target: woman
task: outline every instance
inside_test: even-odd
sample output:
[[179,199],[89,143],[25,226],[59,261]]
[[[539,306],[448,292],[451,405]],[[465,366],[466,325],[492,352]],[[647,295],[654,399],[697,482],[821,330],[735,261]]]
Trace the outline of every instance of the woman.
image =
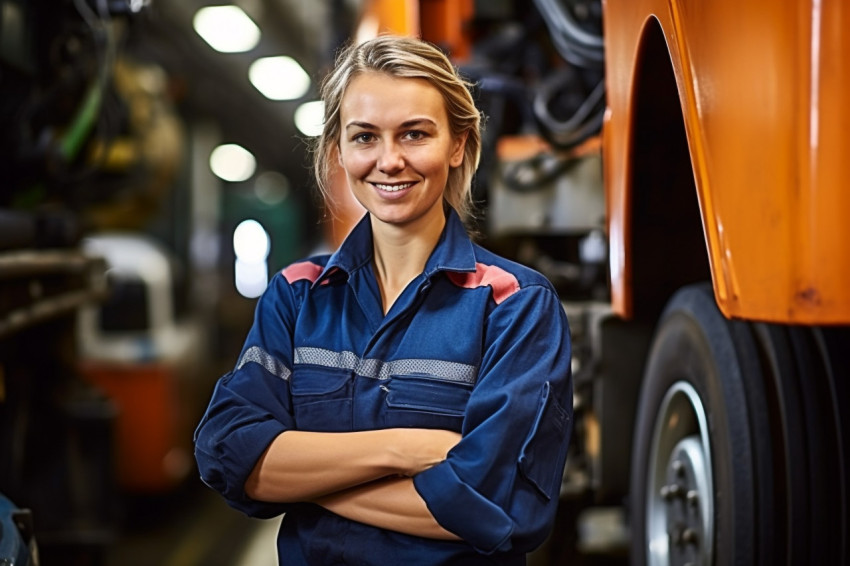
[[467,87],[447,58],[433,46],[417,39],[383,36],[345,49],[321,88],[326,105],[324,130],[315,153],[317,178],[324,193],[338,163],[352,192],[368,212],[335,253],[292,264],[275,276],[258,303],[255,319],[235,369],[220,380],[196,435],[196,456],[203,480],[223,495],[232,506],[256,517],[284,515],[277,543],[280,564],[525,564],[525,554],[542,543],[553,523],[571,426],[572,404],[569,329],[553,287],[538,273],[499,257],[472,243],[463,226],[471,211],[471,179],[480,155],[480,117]]

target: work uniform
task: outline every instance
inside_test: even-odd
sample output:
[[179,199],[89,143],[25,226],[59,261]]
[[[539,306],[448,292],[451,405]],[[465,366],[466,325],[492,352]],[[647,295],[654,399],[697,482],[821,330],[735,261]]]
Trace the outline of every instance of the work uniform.
[[[225,497],[230,505],[252,516],[269,517],[284,514],[278,538],[279,561],[286,565],[372,564],[376,565],[525,564],[525,554],[543,542],[553,523],[572,424],[571,354],[568,322],[552,284],[535,271],[495,255],[471,241],[455,211],[449,210],[445,229],[422,274],[407,286],[385,317],[372,263],[372,234],[368,213],[336,252],[293,264],[274,276],[257,305],[255,319],[235,368],[218,381],[208,408],[196,432],[196,456],[202,479]],[[286,430],[343,432],[399,427],[436,428],[461,432],[462,438],[443,462],[413,477],[415,487],[440,525],[464,540],[444,541],[411,536],[347,520],[311,503],[283,504],[254,501],[245,494],[243,485],[261,455],[275,437]]]

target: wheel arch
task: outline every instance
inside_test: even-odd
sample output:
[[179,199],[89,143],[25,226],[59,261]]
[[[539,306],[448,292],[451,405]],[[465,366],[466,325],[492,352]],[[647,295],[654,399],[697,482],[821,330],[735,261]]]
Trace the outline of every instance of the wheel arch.
[[650,17],[644,28],[636,58],[631,105],[632,125],[628,142],[627,222],[628,230],[624,238],[630,244],[631,288],[625,292],[631,293],[632,317],[652,321],[657,319],[668,300],[676,290],[690,283],[710,280],[711,273],[689,142],[686,130],[679,86],[665,35],[658,20]]

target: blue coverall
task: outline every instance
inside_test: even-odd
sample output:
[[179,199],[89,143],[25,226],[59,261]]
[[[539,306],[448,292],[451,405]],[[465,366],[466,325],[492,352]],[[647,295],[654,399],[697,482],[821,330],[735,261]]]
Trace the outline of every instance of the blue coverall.
[[[257,518],[284,514],[278,538],[279,562],[286,565],[315,564],[433,565],[525,564],[525,554],[541,544],[551,529],[558,503],[560,482],[572,427],[571,351],[568,322],[555,290],[541,274],[491,253],[471,241],[455,211],[449,210],[445,229],[422,274],[412,281],[385,316],[372,266],[372,236],[368,213],[335,253],[295,263],[274,276],[257,305],[255,319],[235,368],[219,380],[195,436],[196,458],[203,481],[223,495],[230,505]],[[464,540],[444,541],[411,536],[354,522],[309,503],[286,504],[259,502],[246,496],[243,486],[259,457],[278,434],[289,429],[312,431],[354,431],[395,427],[441,428],[461,432],[463,437],[443,462],[415,476],[413,484],[440,525]]]

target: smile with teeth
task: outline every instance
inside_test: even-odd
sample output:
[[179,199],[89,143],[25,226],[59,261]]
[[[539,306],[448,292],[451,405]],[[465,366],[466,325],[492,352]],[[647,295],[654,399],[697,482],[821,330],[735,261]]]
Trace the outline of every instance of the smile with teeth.
[[390,185],[378,183],[373,183],[374,186],[380,190],[390,192],[397,192],[411,187],[415,183],[410,182],[397,185]]

